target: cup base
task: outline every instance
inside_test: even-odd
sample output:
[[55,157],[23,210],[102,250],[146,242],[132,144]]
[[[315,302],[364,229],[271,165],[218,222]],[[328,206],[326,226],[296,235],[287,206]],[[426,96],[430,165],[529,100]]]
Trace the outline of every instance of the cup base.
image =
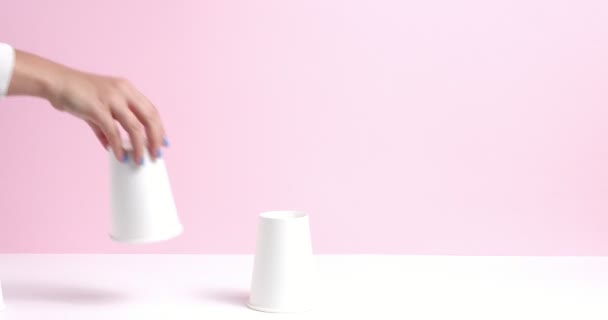
[[113,241],[121,243],[135,244],[139,244],[160,242],[164,241],[169,240],[178,236],[183,232],[183,226],[179,224],[179,227],[173,231],[161,234],[154,235],[152,236],[131,238],[127,237],[117,237],[111,234],[108,235]]
[[307,312],[312,310],[312,308],[294,309],[277,309],[260,307],[253,305],[248,302],[249,303],[246,303],[247,307],[253,310],[270,313],[302,313]]

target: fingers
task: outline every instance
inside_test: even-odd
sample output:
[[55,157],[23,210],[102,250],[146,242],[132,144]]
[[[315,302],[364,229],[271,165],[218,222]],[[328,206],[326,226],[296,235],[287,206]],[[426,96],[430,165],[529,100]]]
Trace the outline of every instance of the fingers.
[[88,120],[86,120],[86,122],[92,130],[98,139],[104,149],[107,149],[109,144],[107,139],[100,128],[94,123]]
[[[94,124],[96,128],[92,126],[93,130],[100,140],[102,144],[109,145],[118,161],[125,161],[128,157],[127,153],[125,153],[123,149],[119,131],[117,126],[114,120],[110,114],[101,112],[95,112],[90,122]],[[101,134],[105,138],[104,142],[100,136]],[[99,134],[96,130],[97,129],[102,132]],[[96,110],[102,110],[100,108]]]
[[158,111],[150,101],[130,84],[127,80],[114,78],[95,78],[96,81],[105,81],[110,84],[100,96],[100,105],[90,109],[93,114],[88,113],[85,119],[96,135],[103,146],[111,148],[119,161],[128,161],[128,155],[123,148],[119,130],[115,120],[121,125],[128,134],[132,145],[134,162],[140,165],[144,165],[146,149],[152,160],[162,157],[161,146],[169,146]]
[[154,107],[139,99],[132,99],[132,101],[129,105],[130,110],[137,118],[143,126],[146,133],[148,151],[153,159],[162,157],[161,147],[163,142],[163,131],[160,124],[160,120]]
[[133,87],[134,86],[129,85],[129,108],[137,118],[143,126],[145,130],[147,139],[147,145],[149,153],[153,159],[162,157],[162,146],[168,146],[167,140],[165,137],[165,132],[158,112],[154,105],[142,94]]
[[115,105],[112,109],[112,115],[120,124],[127,133],[131,142],[133,150],[133,157],[136,164],[143,165],[144,163],[144,156],[145,140],[143,126],[136,116],[131,111],[126,105]]

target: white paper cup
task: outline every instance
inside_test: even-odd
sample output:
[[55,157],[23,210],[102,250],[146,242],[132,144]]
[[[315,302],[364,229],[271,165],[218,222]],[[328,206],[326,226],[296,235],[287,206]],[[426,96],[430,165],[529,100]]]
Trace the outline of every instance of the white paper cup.
[[111,228],[110,237],[117,242],[134,243],[146,243],[167,240],[178,236],[183,230],[177,212],[173,197],[169,179],[163,159],[152,161],[146,150],[144,157],[144,164],[140,166],[134,163],[132,151],[129,150],[129,161],[125,163],[117,161],[114,155],[110,151],[111,187]]
[[257,311],[272,312],[303,312],[312,309],[315,283],[316,278],[310,234],[309,218],[305,213],[294,211],[272,211],[260,214],[259,220],[254,264],[250,296],[247,306]]
[[0,284],[0,311],[2,311],[5,309],[4,298],[3,300],[2,286],[0,282]]

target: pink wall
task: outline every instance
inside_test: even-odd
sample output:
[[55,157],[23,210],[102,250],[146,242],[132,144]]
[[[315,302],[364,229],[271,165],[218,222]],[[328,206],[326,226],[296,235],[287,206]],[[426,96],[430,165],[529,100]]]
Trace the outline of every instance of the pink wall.
[[608,4],[601,0],[518,0],[344,1],[332,0],[286,1],[133,1],[21,0],[4,3],[0,12],[0,40],[87,70],[126,76],[150,96],[163,114],[172,144],[166,155],[177,204],[187,231],[177,240],[154,246],[121,246],[108,240],[108,172],[106,155],[83,123],[54,111],[41,101],[22,98],[4,100],[0,105],[0,134],[3,148],[0,160],[0,252],[119,252],[240,253],[253,252],[257,212],[280,208],[302,209],[312,214],[314,244],[318,253],[531,254],[608,255]]

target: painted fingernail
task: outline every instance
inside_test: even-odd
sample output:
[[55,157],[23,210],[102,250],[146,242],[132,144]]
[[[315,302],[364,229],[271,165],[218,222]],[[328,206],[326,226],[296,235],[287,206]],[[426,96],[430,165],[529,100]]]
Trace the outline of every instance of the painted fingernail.
[[128,162],[129,157],[128,154],[129,153],[124,153],[123,155],[122,162],[124,163]]
[[144,164],[144,158],[141,158],[139,162],[139,164],[140,166]]
[[162,158],[162,152],[160,148],[158,149],[157,150],[156,157],[158,158]]
[[163,137],[163,146],[168,147],[169,147],[169,139],[168,141],[167,137]]

